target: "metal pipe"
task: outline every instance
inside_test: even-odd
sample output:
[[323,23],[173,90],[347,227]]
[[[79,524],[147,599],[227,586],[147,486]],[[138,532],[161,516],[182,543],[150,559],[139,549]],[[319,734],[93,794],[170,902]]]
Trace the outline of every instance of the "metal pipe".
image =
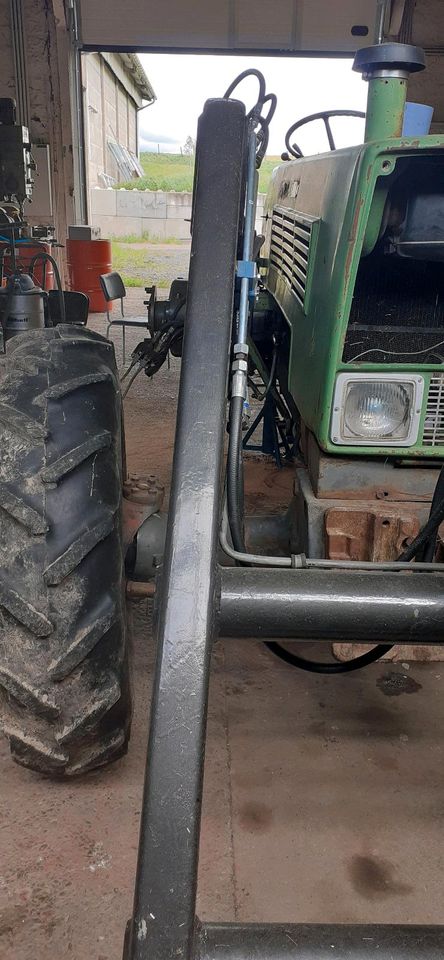
[[[220,535],[220,545],[222,550],[229,558],[234,560],[238,563],[258,567],[272,567],[300,569],[323,569],[379,571],[393,572],[398,571],[405,571],[406,563],[399,561],[361,561],[308,558],[303,554],[297,554],[285,556],[276,556],[256,554],[236,550],[228,540],[228,525],[226,505],[224,507]],[[437,572],[437,565],[433,563],[421,562],[414,562],[409,567],[409,571],[414,573]]]
[[235,568],[220,568],[219,632],[221,636],[252,637],[259,639],[280,638],[372,643],[386,641],[413,644],[425,643],[441,645],[444,641],[444,575],[437,573],[412,577],[409,572],[393,574],[306,570],[290,571],[286,570]]
[[401,925],[297,924],[255,924],[209,923],[200,926],[196,942],[195,960],[333,960],[416,960],[441,960],[444,955],[444,926]]
[[[251,260],[254,231],[256,196],[255,182],[256,176],[256,135],[253,128],[249,133],[248,148],[248,159],[246,193],[246,200],[245,221],[243,241],[243,261]],[[249,299],[249,286],[250,282],[248,277],[242,277],[241,282],[241,287],[239,309],[239,321],[237,339],[239,343],[246,344],[248,329]]]
[[384,27],[390,3],[390,0],[377,0],[377,4],[375,20],[375,26],[374,41],[377,45],[383,43],[384,33]]
[[[165,548],[167,514],[156,511],[144,520],[137,529],[135,534],[136,548],[133,554],[128,572],[134,582],[134,590],[137,583],[151,581],[156,575],[159,567],[161,566]],[[262,565],[268,565],[267,551],[274,550],[287,554],[290,550],[291,522],[290,511],[286,513],[278,514],[250,515],[245,520],[245,536],[248,547],[254,555],[254,550],[260,550],[262,554]],[[129,538],[127,546],[134,541],[134,530],[129,530]]]
[[85,138],[84,107],[84,98],[82,80],[82,63],[81,59],[82,45],[80,35],[79,0],[70,0],[67,6],[67,21],[70,40],[68,59],[69,89],[72,123],[73,149],[74,195],[75,223],[88,223],[88,211]]
[[381,71],[381,75],[369,77],[364,141],[367,142],[401,136],[407,92],[408,75],[404,73],[397,76],[387,71]]

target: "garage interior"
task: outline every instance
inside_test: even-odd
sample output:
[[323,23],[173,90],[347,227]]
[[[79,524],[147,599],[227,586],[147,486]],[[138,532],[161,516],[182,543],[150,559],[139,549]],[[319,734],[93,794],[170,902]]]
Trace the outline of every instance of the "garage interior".
[[[427,646],[424,662],[416,658],[377,662],[354,674],[334,677],[304,673],[276,660],[258,639],[230,637],[213,645],[200,842],[197,914],[202,922],[283,923],[284,943],[275,952],[219,946],[217,957],[324,960],[327,955],[349,960],[439,960],[440,944],[426,952],[386,942],[373,953],[371,924],[438,925],[442,923],[443,817],[442,737],[444,667]],[[17,100],[17,122],[29,128],[30,142],[47,162],[51,187],[50,206],[27,213],[30,225],[52,225],[63,245],[70,225],[88,224],[88,189],[85,166],[80,59],[82,51],[249,52],[259,54],[349,56],[377,40],[416,44],[425,50],[428,69],[409,78],[409,99],[435,105],[431,134],[444,133],[443,17],[439,0],[341,1],[280,0],[271,18],[268,2],[190,3],[172,0],[157,6],[130,0],[125,7],[101,0],[0,0],[3,55],[0,67],[0,96]],[[10,762],[7,740],[0,741],[1,784],[0,955],[5,960],[47,960],[58,955],[80,960],[121,960],[125,927],[132,911],[154,663],[153,600],[140,598],[131,603],[134,693],[134,717],[128,754],[110,766],[64,782],[53,782]],[[126,455],[130,475],[156,475],[169,497],[181,360],[172,357],[150,383],[140,376],[124,403]],[[287,508],[294,485],[294,466],[278,469],[272,458],[251,452],[245,459],[246,513],[274,514]],[[292,924],[364,924],[361,945],[306,948],[293,942]],[[107,314],[95,312],[88,320],[89,329],[106,335]],[[62,274],[68,283],[65,245],[53,249]],[[126,315],[140,315],[140,300],[129,290]],[[317,642],[291,646],[309,657],[318,653]],[[126,347],[134,350],[140,338],[130,327]],[[120,336],[113,337],[118,364],[122,361]],[[355,24],[367,27],[367,33],[351,33]],[[178,841],[181,824],[169,824]],[[165,952],[154,960],[171,960],[173,953]]]

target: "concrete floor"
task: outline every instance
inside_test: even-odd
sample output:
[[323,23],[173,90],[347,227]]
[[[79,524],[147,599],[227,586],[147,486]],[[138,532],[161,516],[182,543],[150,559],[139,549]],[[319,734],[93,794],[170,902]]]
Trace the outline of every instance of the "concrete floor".
[[[308,675],[282,664],[257,642],[232,640],[215,645],[212,672],[199,879],[199,914],[206,919],[363,922],[443,922],[443,859],[444,783],[441,727],[444,719],[444,664],[376,664],[354,675],[326,678]],[[0,744],[0,960],[51,960],[64,956],[79,960],[120,960],[125,921],[130,916],[147,734],[147,720],[153,656],[149,603],[134,605],[135,711],[129,755],[111,768],[67,784],[50,783],[10,763],[6,743]],[[158,473],[168,481],[177,384],[177,363],[151,384],[141,377],[128,397],[126,415],[130,468]],[[249,462],[247,490],[250,504],[283,504],[291,487],[291,472]],[[141,304],[141,292],[133,291],[134,310]],[[394,673],[402,676],[396,684],[390,681]],[[103,317],[93,324],[102,331]]]

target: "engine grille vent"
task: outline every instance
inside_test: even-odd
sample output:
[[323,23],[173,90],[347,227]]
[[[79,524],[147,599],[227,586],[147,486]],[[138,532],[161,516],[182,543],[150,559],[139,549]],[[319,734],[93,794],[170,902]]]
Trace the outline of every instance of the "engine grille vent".
[[444,277],[442,263],[437,262],[417,261],[376,251],[361,260],[357,274],[343,356],[344,362],[399,363],[415,364],[444,362]]
[[423,434],[423,444],[426,446],[433,446],[444,445],[444,374],[437,374],[431,377],[427,405]]
[[305,303],[310,245],[313,223],[318,222],[289,209],[276,206],[273,211],[271,233],[270,256],[270,265],[276,269],[279,275],[286,280],[291,290],[303,308]]

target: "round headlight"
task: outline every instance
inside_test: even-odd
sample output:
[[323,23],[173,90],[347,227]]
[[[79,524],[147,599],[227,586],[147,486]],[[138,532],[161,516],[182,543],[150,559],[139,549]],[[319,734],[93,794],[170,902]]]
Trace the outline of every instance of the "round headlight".
[[392,437],[400,439],[408,434],[413,390],[409,384],[402,384],[395,381],[351,381],[347,386],[343,415],[344,435],[359,438],[377,439],[381,438]]

